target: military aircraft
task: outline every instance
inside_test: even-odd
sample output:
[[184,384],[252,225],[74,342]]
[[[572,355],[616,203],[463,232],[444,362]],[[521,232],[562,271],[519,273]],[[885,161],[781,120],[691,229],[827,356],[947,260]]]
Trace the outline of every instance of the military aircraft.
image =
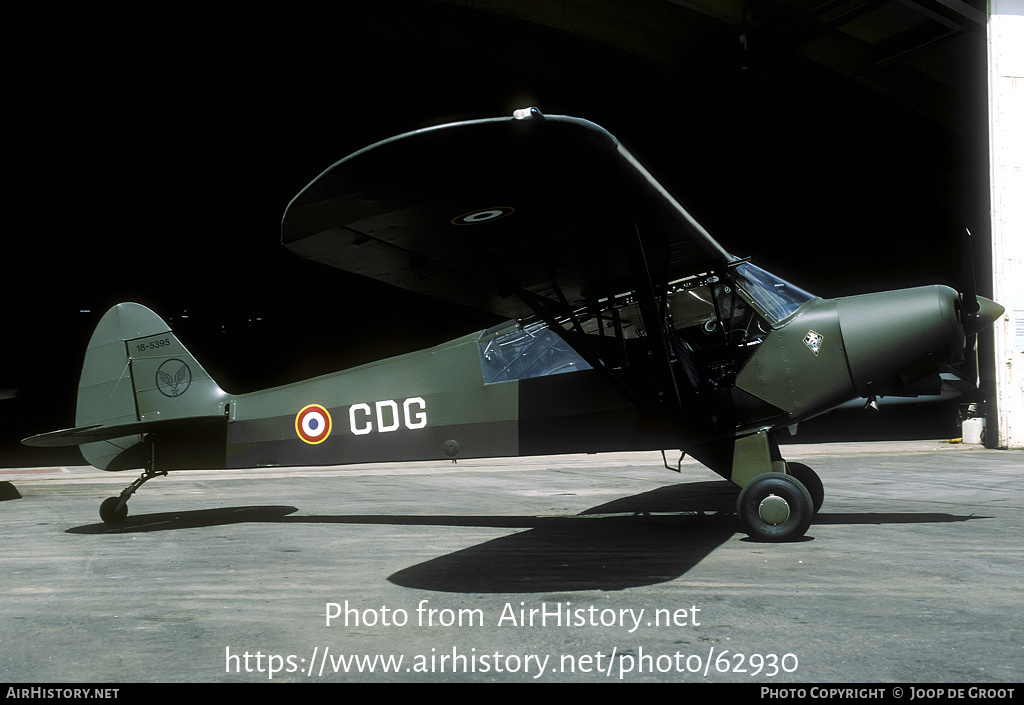
[[973,337],[1003,312],[1001,306],[974,294],[939,285],[832,299],[819,298],[724,249],[610,133],[590,121],[566,116],[547,116],[531,107],[508,117],[458,122],[411,132],[378,142],[333,164],[290,202],[282,220],[282,244],[302,257],[408,289],[498,314],[509,321],[435,347],[284,386],[238,395],[224,392],[155,313],[133,302],[116,305],[102,317],[88,345],[78,393],[76,427],[25,439],[32,446],[78,445],[87,462],[103,470],[144,469],[138,479],[99,508],[103,522],[124,522],[129,498],[144,482],[177,469],[315,465],[635,450],[681,450],[739,487],[737,511],[741,529],[760,541],[785,541],[802,537],[823,500],[822,482],[809,467],[782,458],[775,433],[854,399],[898,394],[951,371],[970,378]]

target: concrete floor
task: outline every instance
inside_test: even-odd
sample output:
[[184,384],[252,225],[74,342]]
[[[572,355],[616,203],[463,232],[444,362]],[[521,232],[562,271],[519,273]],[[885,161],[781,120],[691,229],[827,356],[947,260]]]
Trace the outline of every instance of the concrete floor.
[[803,542],[759,545],[737,532],[732,487],[687,458],[679,475],[664,469],[658,453],[312,468],[182,472],[149,482],[130,502],[131,516],[120,528],[100,524],[97,506],[136,477],[79,467],[1,469],[0,681],[39,683],[409,681],[871,683],[1014,683],[1024,675],[1024,621],[1022,611],[1024,504],[1017,488],[1024,476],[1024,453],[928,441],[784,446],[786,457],[814,466],[826,484],[826,501]]

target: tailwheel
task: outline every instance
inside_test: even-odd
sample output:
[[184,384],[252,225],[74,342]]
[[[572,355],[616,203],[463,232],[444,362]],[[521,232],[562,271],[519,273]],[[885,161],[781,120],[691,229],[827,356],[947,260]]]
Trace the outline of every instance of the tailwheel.
[[819,512],[823,502],[824,496],[824,489],[823,484],[820,478],[814,470],[805,464],[792,462],[787,462],[787,472],[798,480],[807,489],[812,501],[813,510],[816,515]]
[[100,516],[103,522],[109,524],[119,524],[124,522],[128,515],[127,503],[131,496],[144,484],[155,477],[167,475],[167,471],[159,471],[147,468],[136,480],[123,490],[119,496],[108,498],[101,503],[100,510]]
[[737,501],[737,512],[742,530],[756,540],[772,542],[796,541],[806,533],[814,513],[812,499],[804,485],[792,475],[772,472],[757,476],[742,488]]
[[116,497],[110,497],[106,499],[101,503],[99,511],[100,516],[103,522],[109,524],[120,524],[124,522],[128,514],[127,499],[123,503],[120,496]]

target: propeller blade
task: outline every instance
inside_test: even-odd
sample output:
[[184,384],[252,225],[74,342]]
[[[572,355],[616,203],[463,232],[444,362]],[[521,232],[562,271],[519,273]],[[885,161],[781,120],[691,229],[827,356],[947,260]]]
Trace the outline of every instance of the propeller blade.
[[974,265],[972,235],[969,229],[964,228],[964,236],[961,240],[959,285],[963,310],[965,314],[969,316],[979,311]]
[[1004,307],[987,298],[978,296],[976,282],[973,253],[973,243],[971,231],[965,228],[960,244],[959,271],[959,282],[962,324],[966,338],[963,362],[959,373],[976,386],[980,384],[978,357],[978,333],[993,324],[996,319],[1004,313]]

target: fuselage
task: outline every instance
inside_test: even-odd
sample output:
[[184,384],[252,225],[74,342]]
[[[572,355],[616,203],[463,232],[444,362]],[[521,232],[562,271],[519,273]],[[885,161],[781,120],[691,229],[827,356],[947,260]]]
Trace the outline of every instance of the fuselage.
[[[701,323],[677,331],[680,338],[693,341],[673,357],[678,405],[664,403],[665,393],[638,394],[630,376],[643,376],[643,365],[623,366],[620,370],[595,369],[544,324],[524,327],[515,323],[467,335],[438,346],[290,385],[230,398],[226,403],[226,467],[334,464],[512,456],[557,453],[678,448],[686,450],[707,442],[806,420],[855,398],[884,394],[963,355],[964,335],[958,311],[959,296],[949,287],[932,286],[837,299],[805,298],[778,320],[739,321],[745,332],[742,338]],[[749,306],[752,317],[764,307]]]

